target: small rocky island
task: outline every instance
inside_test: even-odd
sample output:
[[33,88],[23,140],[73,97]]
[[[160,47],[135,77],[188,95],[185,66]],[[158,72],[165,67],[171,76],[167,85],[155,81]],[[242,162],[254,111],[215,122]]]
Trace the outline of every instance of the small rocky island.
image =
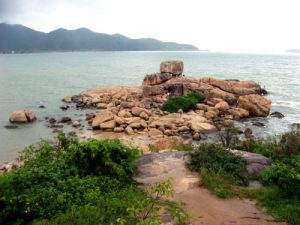
[[[266,117],[270,114],[271,101],[263,96],[267,93],[256,81],[221,80],[210,77],[197,78],[183,75],[184,65],[183,61],[163,61],[160,66],[160,72],[152,74],[146,75],[141,86],[112,86],[95,88],[84,92],[77,96],[65,96],[64,101],[68,103],[75,102],[78,109],[87,108],[93,108],[102,110],[97,114],[88,113],[86,117],[93,130],[100,130],[100,133],[110,132],[112,135],[117,133],[148,138],[150,143],[166,145],[170,142],[180,143],[185,141],[200,140],[202,134],[212,133],[216,131],[215,121],[221,121],[224,123],[228,123],[248,117]],[[196,104],[196,107],[186,112],[180,110],[175,113],[170,113],[162,110],[162,105],[170,98],[174,96],[184,96],[190,93],[200,93],[205,96],[205,100],[200,103]]]

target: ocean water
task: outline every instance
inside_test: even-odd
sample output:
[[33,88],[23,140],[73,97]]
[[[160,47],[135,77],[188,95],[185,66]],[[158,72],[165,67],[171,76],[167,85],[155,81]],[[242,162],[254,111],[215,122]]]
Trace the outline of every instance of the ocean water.
[[[268,96],[272,101],[272,111],[279,111],[286,115],[282,120],[272,118],[262,119],[266,126],[261,132],[268,134],[277,134],[288,130],[291,123],[300,122],[300,55],[294,54],[273,55],[235,54],[200,52],[70,52],[66,53],[52,53],[18,54],[0,55],[0,163],[14,159],[23,147],[42,139],[51,139],[54,135],[51,129],[45,125],[45,116],[59,118],[64,115],[80,115],[85,113],[74,110],[63,111],[58,108],[64,104],[60,101],[64,96],[76,94],[94,87],[109,85],[140,85],[145,74],[158,72],[160,62],[164,60],[176,59],[183,60],[185,64],[184,75],[199,77],[210,76],[222,79],[254,80],[258,82],[270,92]],[[35,123],[23,125],[16,129],[5,129],[5,125],[9,124],[8,120],[10,112],[23,108],[29,108],[34,110],[37,114],[38,119]],[[41,104],[47,107],[43,109],[39,108]]]

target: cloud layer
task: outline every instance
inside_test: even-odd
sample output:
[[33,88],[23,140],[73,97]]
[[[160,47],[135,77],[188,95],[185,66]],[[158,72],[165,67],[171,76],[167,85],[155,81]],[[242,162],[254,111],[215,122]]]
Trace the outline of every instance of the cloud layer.
[[48,1],[40,0],[0,0],[0,21],[5,22],[23,24],[34,29],[47,32],[60,27],[71,29],[86,27],[98,32],[109,33],[120,33],[133,38],[146,37],[154,37],[166,41],[174,41],[182,43],[191,43],[202,49],[209,49],[215,51],[248,52],[280,52],[290,48],[300,48],[300,16],[299,12],[300,0],[185,0],[153,0],[149,1],[133,0],[55,0]]

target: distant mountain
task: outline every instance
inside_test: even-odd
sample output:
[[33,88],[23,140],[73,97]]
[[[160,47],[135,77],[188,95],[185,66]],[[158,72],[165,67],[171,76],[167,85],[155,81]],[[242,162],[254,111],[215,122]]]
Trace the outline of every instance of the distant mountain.
[[285,52],[296,53],[300,53],[300,49],[290,49]]
[[131,39],[125,36],[118,34],[111,35],[107,34],[94,32],[86,28],[82,28],[74,30],[58,29],[48,33],[39,32],[21,25],[12,25],[4,23],[0,23],[0,52],[4,53],[17,52],[27,52],[50,51],[85,51],[89,50],[110,51],[173,51],[177,50],[188,51],[195,51],[199,50],[195,46],[187,44],[180,44],[172,42],[164,42],[151,38]]

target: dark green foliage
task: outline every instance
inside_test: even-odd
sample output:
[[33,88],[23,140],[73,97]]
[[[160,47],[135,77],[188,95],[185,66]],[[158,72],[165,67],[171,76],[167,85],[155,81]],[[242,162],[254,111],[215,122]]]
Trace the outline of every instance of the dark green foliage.
[[190,162],[187,166],[193,171],[200,171],[201,169],[205,169],[210,172],[225,174],[229,174],[234,177],[235,184],[246,185],[248,181],[246,174],[246,162],[239,156],[235,155],[229,151],[218,145],[210,144],[205,144],[200,147],[200,149],[191,154],[191,158]]
[[264,184],[273,185],[277,186],[279,190],[283,195],[288,196],[288,197],[293,196],[299,199],[300,201],[300,159],[299,155],[298,157],[292,157],[287,164],[287,161],[283,162],[277,161],[275,169],[269,169],[265,171],[264,172],[261,176],[261,180]]
[[291,131],[286,133],[281,136],[279,143],[281,145],[282,149],[282,151],[285,155],[290,156],[296,154],[300,154],[300,131],[298,130],[293,130]]
[[194,146],[187,144],[181,144],[183,145],[175,146],[175,148],[176,150],[181,151],[194,151],[195,150]]
[[179,109],[181,109],[185,112],[189,111],[191,109],[195,108],[196,104],[204,100],[205,98],[202,94],[198,93],[190,93],[189,95],[183,96],[172,97],[165,102],[162,107],[162,110],[165,111],[173,113],[178,112]]
[[126,224],[135,224],[138,222],[136,217],[129,215],[128,210],[129,207],[145,207],[140,205],[145,199],[145,193],[142,192],[133,187],[128,187],[119,190],[121,191],[108,191],[101,194],[91,193],[87,199],[88,203],[83,205],[71,207],[66,213],[60,214],[50,219],[46,219],[37,221],[32,224],[37,225],[84,225],[86,224],[91,225],[95,225],[118,224],[118,221],[122,221]]
[[280,136],[276,138],[272,138],[268,140],[263,141],[261,140],[249,139],[244,141],[240,141],[236,142],[234,148],[239,149],[246,151],[253,152],[265,155],[265,156],[273,159],[274,160],[283,160],[288,157],[293,155],[300,154],[300,131],[296,131],[292,130],[292,131],[287,132]]
[[196,104],[203,101],[204,99],[205,101],[205,98],[203,94],[202,93],[194,92],[192,93],[190,93],[185,96],[186,98],[191,100],[194,104]]
[[103,217],[103,224],[109,224],[107,219],[111,219],[118,215],[123,216],[126,212],[127,204],[117,206],[113,208],[113,198],[119,198],[117,194],[123,194],[121,197],[131,199],[133,195],[129,190],[133,189],[133,184],[132,177],[136,170],[136,166],[133,161],[138,158],[139,152],[137,149],[132,149],[122,145],[118,140],[108,141],[110,140],[92,140],[85,142],[79,142],[75,139],[68,139],[64,135],[60,135],[58,145],[52,145],[46,142],[42,142],[38,147],[31,146],[24,151],[21,158],[24,160],[24,166],[13,172],[0,176],[0,224],[23,224],[38,218],[48,218],[67,211],[74,207],[79,207],[87,205],[107,205],[110,210],[103,209],[106,213]]

